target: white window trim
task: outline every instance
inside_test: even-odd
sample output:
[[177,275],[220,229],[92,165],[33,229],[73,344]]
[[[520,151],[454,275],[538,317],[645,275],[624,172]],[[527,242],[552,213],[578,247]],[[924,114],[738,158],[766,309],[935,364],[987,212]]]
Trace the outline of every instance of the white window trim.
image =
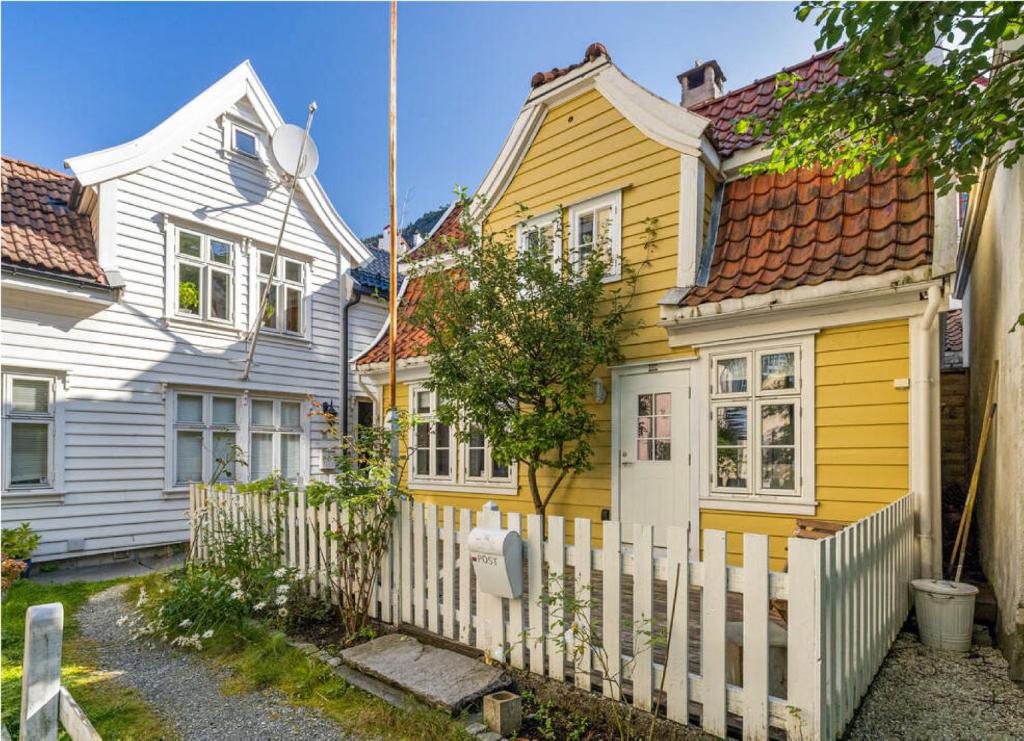
[[462,483],[467,485],[476,484],[487,486],[511,486],[515,479],[516,469],[515,462],[509,465],[509,473],[507,477],[497,477],[492,474],[493,468],[492,447],[490,439],[484,436],[484,475],[479,477],[470,476],[469,471],[469,433],[468,428],[460,441],[459,450],[461,461],[460,472],[462,476]]
[[[212,438],[213,433],[219,431],[233,431],[235,435],[235,442],[245,453],[248,449],[243,434],[246,407],[243,396],[238,390],[221,390],[180,388],[172,390],[167,394],[166,409],[166,438],[165,493],[176,493],[188,491],[188,485],[179,483],[176,476],[177,450],[177,431],[182,430],[203,431],[203,459],[201,465],[202,483],[207,482],[212,475],[214,464]],[[177,418],[177,402],[180,395],[202,397],[203,421],[198,423],[181,423],[180,428]],[[235,421],[234,425],[216,424],[212,422],[213,397],[224,398],[231,398],[235,400]],[[238,465],[236,469],[236,483],[245,479],[246,466]]]
[[[750,339],[739,342],[720,343],[699,348],[701,355],[696,377],[704,379],[695,400],[693,439],[698,441],[700,468],[698,475],[699,508],[703,510],[724,510],[799,515],[814,515],[817,507],[815,475],[815,334],[811,334],[762,340]],[[796,406],[798,443],[794,468],[799,479],[796,494],[782,494],[759,488],[760,462],[757,456],[758,446],[755,436],[761,434],[754,417],[761,405],[781,398],[792,398]],[[735,406],[741,404],[749,405],[748,425],[750,460],[749,486],[743,490],[724,490],[713,487],[716,465],[713,409],[718,406]],[[796,393],[784,391],[754,392],[755,385],[760,383],[760,358],[764,353],[788,349],[797,351],[798,388]],[[716,359],[741,356],[749,356],[748,383],[751,394],[712,394],[716,379],[714,373]]]
[[[241,307],[241,264],[244,251],[238,237],[210,231],[187,224],[169,220],[165,217],[165,297],[164,318],[170,324],[207,330],[236,332],[242,326]],[[225,320],[178,312],[178,255],[177,251],[178,239],[181,231],[201,236],[201,257],[197,258],[183,257],[184,261],[198,265],[216,265],[215,269],[230,274],[232,294],[229,301],[231,320]],[[232,262],[227,266],[215,263],[202,257],[208,253],[210,239],[230,244],[232,249]],[[209,270],[203,270],[204,280],[208,280]]]
[[536,229],[542,230],[548,226],[552,226],[552,243],[551,248],[552,266],[557,269],[561,266],[563,237],[558,228],[558,224],[561,214],[560,210],[556,210],[526,219],[518,223],[516,229],[516,242],[517,252],[521,253],[524,248],[524,241],[527,233]]
[[[417,476],[415,461],[416,442],[415,433],[415,425],[410,425],[408,444],[411,460],[408,469],[408,486],[411,491],[433,491],[469,494],[494,495],[516,495],[518,491],[518,464],[514,460],[510,466],[509,479],[501,479],[490,477],[490,442],[486,441],[487,454],[485,460],[488,478],[471,478],[467,475],[468,469],[468,436],[458,434],[455,428],[450,428],[450,458],[449,475],[445,477]],[[435,414],[426,415],[416,412],[416,396],[418,392],[427,390],[423,384],[409,385],[409,407],[410,415],[430,421]],[[432,409],[437,409],[437,392],[430,392]],[[431,433],[431,450],[433,453],[434,430],[432,426]]]
[[[221,153],[224,158],[230,158],[261,171],[266,170],[267,154],[269,147],[266,135],[259,124],[243,118],[225,114],[221,119],[222,143]],[[240,130],[253,136],[256,141],[256,156],[250,155],[235,149],[235,130]]]
[[[249,465],[245,467],[244,477],[246,481],[252,481],[251,452],[251,438],[253,434],[271,434],[273,438],[272,447],[273,463],[271,471],[281,473],[280,438],[282,434],[300,434],[298,484],[310,481],[309,407],[307,401],[292,397],[288,398],[263,394],[255,394],[248,398],[245,411],[247,424],[245,444],[246,458]],[[273,401],[273,427],[265,426],[255,427],[251,421],[252,405],[256,401]],[[299,424],[297,428],[284,427],[281,423],[281,403],[299,403]]]
[[622,223],[622,190],[617,190],[569,206],[569,249],[570,261],[574,270],[578,269],[580,245],[578,239],[580,231],[577,227],[577,217],[582,213],[599,209],[603,207],[610,207],[612,211],[612,225],[609,236],[609,252],[611,261],[603,281],[607,283],[621,280],[622,274],[622,248],[621,243]]
[[[177,394],[201,395],[210,397],[237,397],[236,418],[236,444],[240,446],[247,464],[251,457],[251,429],[250,420],[252,399],[287,401],[300,403],[300,422],[302,431],[300,441],[300,481],[310,481],[310,426],[308,402],[297,396],[276,395],[266,392],[253,392],[236,389],[226,389],[182,386],[167,391],[165,398],[165,438],[166,442],[164,496],[170,498],[179,498],[188,492],[188,487],[177,484],[175,480],[176,450],[176,437],[175,432]],[[251,482],[250,467],[246,465],[238,468],[236,472],[238,482]],[[208,474],[204,467],[204,482],[212,472],[212,467]],[[275,445],[275,462],[279,453]],[[212,448],[209,453],[212,461]]]
[[[38,369],[8,369],[3,372],[2,384],[3,394],[2,410],[3,426],[3,495],[10,498],[10,504],[15,504],[19,498],[33,504],[60,503],[63,498],[65,471],[64,437],[66,392],[67,379],[65,373],[60,371]],[[49,481],[44,485],[12,486],[10,482],[11,442],[11,424],[18,419],[48,421],[49,427],[48,454],[48,465]],[[47,413],[13,413],[13,382],[17,380],[49,381],[50,387],[50,405]]]
[[[435,459],[436,443],[436,410],[438,406],[438,395],[436,391],[428,391],[423,385],[409,387],[409,404],[411,416],[422,423],[430,423],[429,458],[432,464]],[[409,448],[411,455],[411,464],[409,468],[409,481],[415,483],[442,482],[455,483],[457,469],[455,432],[453,428],[449,426],[449,438],[448,442],[449,458],[449,471],[447,475],[439,476],[419,473],[416,463],[418,448],[416,444],[416,422],[409,426]],[[431,413],[418,412],[416,403],[418,395],[423,392],[430,393]]]
[[[311,273],[311,263],[310,258],[296,255],[292,253],[281,251],[274,269],[275,276],[274,283],[292,287],[299,287],[297,283],[284,279],[284,261],[289,260],[298,263],[302,270],[302,286],[301,326],[302,331],[298,333],[260,325],[260,336],[277,340],[309,342],[311,337],[312,316],[310,283]],[[259,264],[261,255],[272,256],[273,250],[258,248],[250,250],[249,291],[249,316],[254,322],[262,299],[260,269]],[[285,309],[285,301],[278,304],[278,322],[282,319]]]

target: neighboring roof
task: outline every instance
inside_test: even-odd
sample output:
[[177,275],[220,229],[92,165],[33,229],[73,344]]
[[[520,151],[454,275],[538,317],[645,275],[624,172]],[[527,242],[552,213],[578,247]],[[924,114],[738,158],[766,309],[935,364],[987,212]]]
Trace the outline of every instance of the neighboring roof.
[[365,294],[388,293],[390,270],[389,252],[367,245],[371,257],[369,261],[356,268],[350,269],[350,275],[356,283],[356,289]]
[[562,68],[552,68],[551,70],[538,72],[533,75],[531,79],[531,88],[537,88],[567,74],[576,69],[603,56],[610,62],[612,58],[602,43],[595,42],[590,44],[585,51],[584,57],[581,62]]
[[[743,118],[752,117],[768,119],[776,115],[783,101],[775,98],[776,78],[773,74],[716,98],[692,106],[690,110],[711,120],[712,124],[705,132],[722,158],[727,157],[737,151],[749,148],[767,139],[766,131],[756,138],[750,132],[741,134],[735,130],[736,123]],[[782,72],[798,74],[803,80],[797,84],[795,94],[805,93],[826,85],[836,83],[840,78],[835,54],[842,47],[837,47],[786,68]]]
[[[262,126],[270,133],[285,123],[249,60],[245,60],[235,68],[149,132],[131,141],[114,147],[68,159],[64,165],[73,171],[83,186],[90,186],[132,173],[164,159],[190,138],[203,126],[214,120],[240,99],[248,98]],[[338,214],[318,179],[312,176],[298,180],[298,189],[339,247],[343,249],[353,264],[359,264],[370,258],[367,248],[355,235]]]
[[445,253],[460,243],[464,235],[462,227],[462,205],[456,201],[439,219],[431,231],[427,239],[418,247],[413,249],[407,254],[406,259],[412,261]]
[[[408,278],[403,290],[399,307],[396,346],[396,361],[416,357],[423,353],[429,341],[429,337],[425,331],[408,321],[423,294],[425,281],[424,275]],[[355,360],[358,366],[387,362],[389,357],[387,324],[385,326],[375,344]]]
[[[408,321],[423,294],[425,278],[421,275],[408,278],[398,298],[399,302],[396,348],[396,360],[408,359],[422,355],[429,340],[428,334]],[[463,236],[461,216],[463,207],[457,201],[438,221],[427,240],[419,247],[407,254],[405,260],[413,261],[443,254],[459,244]],[[387,321],[375,341],[368,350],[354,360],[359,367],[389,361]]]
[[77,213],[69,205],[77,185],[73,177],[26,162],[4,156],[2,160],[2,240],[2,259],[4,263],[105,284],[107,280],[98,262],[89,216]]
[[931,263],[934,225],[933,187],[930,178],[913,179],[910,168],[870,171],[851,179],[834,180],[832,171],[820,168],[759,175],[729,182],[726,186],[707,286],[693,288],[681,301],[682,306],[692,306],[778,290],[899,270],[907,270]]
[[955,309],[947,312],[945,316],[945,323],[943,341],[943,353],[957,353],[962,352],[963,346],[963,336],[962,313],[962,309]]

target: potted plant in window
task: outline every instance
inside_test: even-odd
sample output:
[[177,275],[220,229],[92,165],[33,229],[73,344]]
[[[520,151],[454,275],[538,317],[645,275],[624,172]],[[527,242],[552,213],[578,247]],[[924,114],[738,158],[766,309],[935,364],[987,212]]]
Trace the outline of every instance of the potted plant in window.
[[25,562],[24,574],[28,576],[31,569],[31,555],[37,549],[41,539],[39,534],[35,533],[28,522],[22,522],[17,528],[4,528],[0,534],[2,538],[2,549],[5,566],[8,559]]

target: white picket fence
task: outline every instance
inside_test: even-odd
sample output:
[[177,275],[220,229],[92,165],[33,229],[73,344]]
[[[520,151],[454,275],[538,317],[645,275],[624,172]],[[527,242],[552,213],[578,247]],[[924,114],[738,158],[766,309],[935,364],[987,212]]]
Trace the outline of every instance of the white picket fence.
[[[394,524],[392,548],[382,562],[373,615],[385,623],[407,624],[505,658],[512,666],[615,698],[617,684],[602,680],[593,657],[584,649],[577,663],[567,657],[547,627],[555,619],[538,597],[553,574],[579,597],[594,596],[602,646],[610,665],[631,667],[623,699],[646,711],[658,705],[671,720],[696,723],[709,732],[724,737],[729,727],[742,726],[743,738],[766,739],[770,728],[785,730],[790,738],[834,738],[848,723],[908,613],[913,565],[913,508],[909,495],[825,540],[788,539],[788,571],[770,572],[767,535],[744,534],[742,566],[728,566],[724,531],[703,530],[702,561],[688,561],[690,535],[684,527],[667,529],[667,549],[655,548],[652,526],[601,522],[601,548],[593,547],[591,520],[575,519],[573,543],[567,542],[565,518],[548,516],[545,540],[539,516],[502,513],[491,502],[481,511],[404,501]],[[246,514],[277,534],[282,562],[311,576],[310,591],[330,600],[330,574],[338,556],[325,532],[338,526],[337,509],[308,507],[301,490],[278,502],[228,489],[208,490],[195,486],[191,492],[193,549],[198,558],[213,558],[202,532],[217,517],[241,519]],[[508,600],[481,593],[474,575],[466,542],[472,526],[503,527],[523,533],[524,589],[521,598]],[[642,648],[631,658],[634,626],[650,621],[657,630],[667,631],[676,595],[667,662],[664,648]],[[785,648],[770,647],[769,631],[785,633]],[[769,694],[782,676],[784,697]]]

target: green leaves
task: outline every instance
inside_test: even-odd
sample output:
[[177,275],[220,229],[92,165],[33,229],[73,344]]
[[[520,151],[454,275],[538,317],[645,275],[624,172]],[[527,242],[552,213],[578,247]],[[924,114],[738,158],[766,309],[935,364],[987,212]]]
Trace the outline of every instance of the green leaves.
[[840,84],[821,87],[809,95],[799,94],[794,73],[779,74],[775,96],[785,101],[777,116],[769,120],[749,119],[737,122],[736,131],[759,138],[767,131],[772,158],[745,169],[749,173],[818,166],[833,167],[838,178],[860,173],[868,162],[877,168],[919,160],[933,174],[938,192],[968,189],[981,165],[1013,164],[1024,154],[1024,47],[1005,53],[1000,45],[1024,34],[1024,2],[978,4],[966,2],[894,3],[835,2],[816,0],[801,3],[796,10],[797,20],[813,19],[820,32],[815,47],[821,50],[845,43],[835,58],[844,79]]

